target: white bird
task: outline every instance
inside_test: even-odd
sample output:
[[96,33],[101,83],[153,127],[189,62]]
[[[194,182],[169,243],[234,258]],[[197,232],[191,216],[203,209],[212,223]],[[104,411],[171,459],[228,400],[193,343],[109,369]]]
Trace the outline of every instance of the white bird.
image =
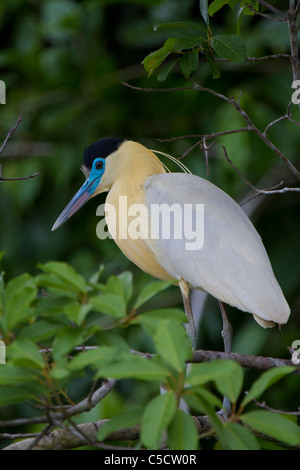
[[[261,239],[253,225],[241,208],[229,195],[207,180],[192,174],[180,173],[168,173],[165,167],[153,151],[136,142],[111,138],[105,138],[85,148],[83,159],[83,170],[86,176],[86,181],[56,221],[52,230],[56,229],[80,208],[88,200],[101,192],[107,192],[106,205],[115,209],[116,218],[107,209],[106,220],[108,228],[118,246],[127,257],[144,271],[159,279],[172,281],[180,286],[189,323],[189,333],[195,342],[195,331],[189,299],[189,289],[204,290],[219,300],[243,311],[253,314],[255,320],[263,327],[270,327],[286,323],[290,314],[290,308],[274,275],[270,261]],[[159,229],[159,217],[153,217],[152,208],[165,203],[170,209],[174,204],[182,209],[184,216],[181,221],[169,219],[170,237],[165,239]],[[133,213],[120,211],[120,197],[126,197],[128,209],[135,204],[139,204],[148,210],[139,215],[140,233],[155,233],[155,237],[133,237],[130,231],[131,224],[136,218]],[[199,204],[204,208],[204,223],[199,230],[203,230],[204,238],[197,249],[187,249],[193,224],[196,220]],[[183,233],[181,238],[173,236],[176,229]]]

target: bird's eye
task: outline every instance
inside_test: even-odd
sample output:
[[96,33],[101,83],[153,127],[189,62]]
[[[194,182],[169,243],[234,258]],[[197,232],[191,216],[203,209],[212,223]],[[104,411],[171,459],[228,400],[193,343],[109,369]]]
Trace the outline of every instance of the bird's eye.
[[99,161],[97,161],[95,166],[97,167],[95,168],[99,170],[103,168],[103,163],[100,159]]

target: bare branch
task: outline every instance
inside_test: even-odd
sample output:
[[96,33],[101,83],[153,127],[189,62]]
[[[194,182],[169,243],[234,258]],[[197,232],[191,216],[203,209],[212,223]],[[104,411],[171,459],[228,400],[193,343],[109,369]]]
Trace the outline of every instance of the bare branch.
[[195,89],[195,87],[193,86],[186,87],[182,87],[162,88],[150,88],[140,87],[134,86],[126,82],[122,82],[123,85],[129,88],[137,91],[148,92],[162,92],[177,91],[181,91],[190,89],[191,90]]
[[300,408],[299,406],[298,411],[286,411],[275,409],[270,407],[264,402],[260,403],[255,399],[253,400],[255,404],[255,405],[262,408],[278,414],[292,415],[299,416],[300,416]]
[[18,127],[22,119],[22,113],[21,113],[18,118],[17,123],[9,130],[7,135],[3,143],[1,148],[0,149],[0,155],[2,152],[5,148],[10,137],[11,137]]
[[[27,439],[10,445],[3,450],[27,450],[30,448],[36,450],[65,450],[86,445],[92,443],[96,443],[97,439],[97,432],[108,420],[105,419],[94,422],[76,425],[76,429],[81,431],[74,434],[74,427],[71,431],[69,427],[55,430],[48,435],[43,436],[37,444],[34,444],[34,439]],[[139,427],[133,427],[114,432],[107,437],[107,440],[119,441],[126,440],[134,440],[138,438],[139,434]]]
[[[40,175],[40,172],[37,172],[33,174],[29,175],[25,177],[23,177],[8,178],[1,176],[1,168],[0,171],[0,182],[9,181],[16,181],[27,180],[35,177]],[[0,166],[2,166],[1,164]]]
[[[289,188],[287,187],[279,189],[275,189],[275,188],[280,186],[284,183],[282,182],[281,182],[277,185],[269,189],[259,189],[257,188],[251,183],[245,177],[237,168],[232,162],[229,158],[226,150],[225,146],[222,146],[224,153],[226,159],[236,172],[246,183],[248,185],[259,195],[266,195],[283,194],[289,192],[300,192],[300,188]],[[245,204],[245,202],[249,202],[248,201],[253,198],[250,198],[245,201],[241,204]]]
[[285,20],[285,15],[278,9],[269,3],[265,0],[258,0],[259,3],[266,8],[270,10],[274,13],[281,18]]
[[[3,450],[26,450],[30,448],[34,450],[65,450],[84,446],[90,444],[100,448],[112,448],[109,446],[100,444],[97,440],[97,434],[99,430],[109,420],[105,419],[94,422],[81,424],[71,427],[54,430],[47,436],[43,436],[38,445],[31,447],[35,439],[27,439],[11,444]],[[134,441],[139,438],[140,430],[140,426],[133,426],[113,432],[106,437],[104,441]],[[211,429],[211,425],[208,417],[204,416],[197,417],[193,416],[199,435],[208,433]],[[117,447],[117,451],[123,448]],[[126,447],[127,451],[130,447]]]
[[254,132],[267,146],[273,150],[276,154],[288,167],[296,177],[300,181],[300,172],[292,163],[275,145],[263,132],[258,129],[249,116],[236,100],[233,98],[230,99],[224,95],[208,88],[204,87],[190,79],[195,85],[195,88],[208,93],[232,105],[236,110],[243,118],[248,125],[248,129]]
[[189,362],[194,363],[199,363],[207,361],[211,361],[217,359],[229,359],[233,360],[237,362],[243,367],[252,368],[250,369],[267,370],[276,367],[291,366],[296,368],[295,374],[300,375],[300,366],[295,366],[291,360],[287,359],[282,359],[270,357],[256,356],[252,355],[248,355],[237,353],[228,353],[217,351],[199,350],[195,350],[192,358]]
[[46,423],[50,422],[51,425],[57,425],[59,421],[61,421],[71,417],[77,414],[82,413],[88,411],[94,407],[112,390],[115,385],[116,381],[112,379],[104,380],[100,388],[99,388],[91,395],[90,393],[87,398],[83,400],[79,403],[54,413],[50,411],[46,415],[38,417],[30,418],[22,418],[4,421],[0,421],[0,427],[6,427],[26,425],[29,424]]
[[290,60],[290,56],[291,55],[282,53],[283,54],[273,54],[265,56],[255,57],[247,57],[246,56],[245,61],[254,62],[259,61],[263,61],[277,59],[283,58],[288,59]]
[[292,66],[293,80],[294,81],[299,79],[299,63],[300,65],[299,59],[298,40],[297,35],[298,37],[298,27],[296,23],[296,19],[299,6],[299,2],[297,3],[297,7],[295,7],[295,0],[289,0],[289,9],[287,13],[287,23],[289,31],[290,43],[291,57],[290,61]]
[[[14,133],[18,127],[22,119],[22,112],[19,116],[17,121],[15,125],[9,130],[7,135],[0,149],[0,155],[6,147],[7,143],[9,139]],[[27,180],[35,177],[41,174],[38,172],[28,176],[24,177],[9,178],[3,177],[2,172],[2,164],[0,164],[0,182],[9,181],[14,181]]]

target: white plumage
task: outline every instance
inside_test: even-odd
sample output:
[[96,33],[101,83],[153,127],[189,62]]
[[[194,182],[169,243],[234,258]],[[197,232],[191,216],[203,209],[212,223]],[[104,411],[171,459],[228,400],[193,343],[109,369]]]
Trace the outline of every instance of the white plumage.
[[194,204],[204,204],[204,244],[200,250],[185,250],[185,243],[190,240],[184,239],[161,239],[149,242],[156,257],[165,270],[178,280],[182,278],[189,283],[190,287],[203,289],[221,301],[253,314],[256,321],[265,327],[286,323],[290,313],[290,309],[275,277],[266,251],[259,235],[251,222],[237,203],[228,195],[219,188],[208,181],[197,176],[177,173],[168,173],[152,176],[146,180],[144,187],[148,208],[153,204]]

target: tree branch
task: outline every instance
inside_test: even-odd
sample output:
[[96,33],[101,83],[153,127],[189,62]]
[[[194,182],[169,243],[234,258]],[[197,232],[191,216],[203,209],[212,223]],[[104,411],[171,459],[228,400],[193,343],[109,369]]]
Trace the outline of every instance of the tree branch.
[[278,9],[269,3],[265,0],[258,0],[258,4],[259,3],[266,8],[270,10],[282,19],[285,20],[285,15]]
[[[18,127],[22,119],[22,112],[19,116],[17,121],[15,125],[9,130],[7,135],[0,149],[0,155],[6,147],[9,139],[14,133]],[[2,170],[2,164],[0,164],[0,182],[9,181],[14,181],[27,180],[35,177],[39,175],[41,173],[35,173],[31,175],[24,177],[9,178],[3,177]]]
[[281,182],[277,185],[269,189],[259,189],[257,188],[245,178],[245,177],[237,168],[232,162],[229,158],[226,150],[225,146],[222,146],[224,153],[226,159],[236,172],[246,183],[248,185],[259,195],[266,195],[283,194],[289,192],[300,192],[300,188],[295,187],[291,188],[287,187],[279,189],[274,189],[279,186],[280,186],[284,183],[282,182]]
[[[34,440],[33,438],[26,439],[12,444],[5,448],[4,450],[27,450],[29,447],[33,450],[65,450],[92,444],[94,447],[106,448],[97,442],[97,433],[106,422],[110,421],[109,419],[105,419],[94,422],[81,424],[77,425],[72,428],[64,428],[55,430],[48,435],[42,437],[37,445],[33,446]],[[134,441],[139,438],[140,430],[140,426],[134,426],[111,432],[103,441]],[[208,433],[212,429],[208,417],[204,416],[197,417],[193,416],[199,435]],[[128,450],[130,447],[126,447]],[[120,447],[117,448],[119,451]]]
[[104,380],[100,388],[99,388],[79,403],[73,406],[69,406],[65,409],[61,409],[56,412],[48,411],[47,415],[31,418],[23,418],[8,420],[0,421],[0,427],[9,427],[33,424],[49,423],[56,426],[59,422],[69,418],[73,416],[90,410],[96,406],[113,388],[115,386],[116,380],[112,379],[107,379],[109,380]]
[[293,81],[299,80],[299,59],[298,40],[297,35],[298,37],[298,27],[296,23],[297,15],[299,7],[299,0],[295,8],[295,0],[289,0],[289,9],[287,13],[287,23],[289,31],[291,56],[290,59],[292,67]]

